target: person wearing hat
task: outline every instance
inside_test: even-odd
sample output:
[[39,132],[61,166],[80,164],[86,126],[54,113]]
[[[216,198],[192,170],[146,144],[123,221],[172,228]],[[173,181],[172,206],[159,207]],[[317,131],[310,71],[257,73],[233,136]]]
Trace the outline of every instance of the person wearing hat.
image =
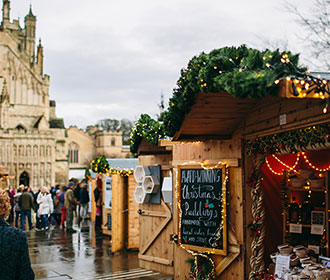
[[66,231],[70,233],[74,233],[77,231],[73,229],[73,213],[75,210],[76,205],[78,204],[73,192],[73,189],[75,185],[74,183],[69,183],[68,189],[65,194],[65,206],[67,210],[67,226]]
[[54,209],[52,215],[55,223],[55,227],[59,228],[61,224],[61,213],[60,196],[61,192],[60,190],[56,190],[55,196],[53,198],[54,205]]

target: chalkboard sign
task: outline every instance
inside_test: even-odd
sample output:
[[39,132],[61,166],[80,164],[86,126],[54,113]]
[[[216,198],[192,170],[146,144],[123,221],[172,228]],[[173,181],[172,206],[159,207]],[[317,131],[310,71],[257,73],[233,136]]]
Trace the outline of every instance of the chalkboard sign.
[[179,242],[182,247],[200,252],[206,252],[223,255],[227,255],[226,214],[226,184],[224,183],[225,177],[225,168],[208,169],[204,169],[199,166],[183,166],[178,169],[178,180],[180,214],[179,233]]

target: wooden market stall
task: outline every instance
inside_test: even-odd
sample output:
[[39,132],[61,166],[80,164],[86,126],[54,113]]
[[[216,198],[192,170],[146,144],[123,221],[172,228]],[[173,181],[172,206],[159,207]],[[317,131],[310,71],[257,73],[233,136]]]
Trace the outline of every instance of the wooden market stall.
[[[111,250],[113,253],[124,249],[135,250],[139,248],[139,230],[138,211],[139,207],[134,198],[134,192],[136,185],[133,174],[133,171],[118,168],[114,171],[99,175],[102,187],[102,233],[111,236]],[[96,211],[96,205],[94,195],[94,191],[97,186],[96,179],[92,179],[93,193],[92,206],[93,212],[92,216],[95,217]]]
[[[154,203],[140,203],[139,208],[140,236],[139,265],[141,267],[166,274],[173,275],[174,271],[173,265],[174,255],[174,243],[171,239],[174,232],[174,222],[172,218],[172,207],[171,203],[166,203],[163,197],[159,196],[159,200]],[[172,155],[171,154],[171,145],[170,141],[164,141],[162,146],[153,145],[144,140],[142,140],[138,150],[139,166],[151,167],[154,166],[159,167],[160,173],[160,183],[162,179],[170,175]],[[158,189],[159,195],[160,193],[160,189]]]
[[[220,279],[259,279],[265,270],[270,251],[266,246],[271,246],[277,249],[277,245],[286,241],[282,233],[283,229],[281,224],[277,230],[271,216],[267,218],[264,206],[265,202],[268,213],[277,212],[281,220],[282,218],[281,206],[281,190],[279,186],[276,198],[273,193],[264,200],[264,193],[268,190],[263,190],[261,170],[267,156],[271,154],[274,147],[264,147],[266,140],[261,140],[264,135],[271,139],[282,133],[289,131],[291,139],[296,145],[296,151],[289,144],[281,143],[277,152],[281,154],[288,154],[294,152],[329,149],[330,144],[327,140],[330,134],[330,124],[328,115],[322,111],[324,102],[318,98],[297,98],[292,94],[291,81],[282,81],[278,96],[266,97],[258,100],[248,99],[240,100],[225,92],[197,94],[195,103],[185,117],[180,129],[173,138],[173,167],[174,173],[179,173],[185,164],[194,165],[197,169],[211,168],[228,167],[229,180],[227,186],[227,215],[225,223],[227,224],[227,253],[214,254],[212,258],[214,262],[216,271]],[[181,246],[175,246],[175,279],[182,279],[184,275],[188,275],[190,267],[185,263],[190,254],[184,248],[184,240],[181,240]],[[291,132],[301,130],[305,131],[314,130],[318,132],[327,131],[320,143],[318,138],[304,145],[296,138],[298,134]],[[278,237],[279,243],[274,244],[274,239],[266,240],[272,230]],[[328,220],[328,195],[324,200],[324,210],[326,221]],[[177,225],[183,222],[179,206],[178,213],[174,214]],[[254,151],[251,156],[247,156],[248,149],[259,143],[259,150]],[[328,193],[328,178],[323,187],[316,191]],[[329,237],[327,221],[324,227],[327,245]],[[205,248],[200,249],[197,245],[194,252],[206,252]],[[182,182],[177,181],[177,189],[182,188]],[[182,229],[177,226],[177,234],[182,234]],[[182,202],[178,200],[178,205],[183,207]],[[251,173],[255,177],[251,183]],[[327,166],[330,166],[329,157]],[[249,148],[248,141],[252,143]]]
[[[134,152],[140,150],[139,165],[160,164],[160,160],[153,156],[151,161],[141,153],[144,149],[151,154],[161,148],[171,150],[168,166],[172,173],[173,204],[171,226],[167,236],[160,237],[159,242],[167,242],[169,235],[173,241],[168,248],[173,251],[173,268],[167,272],[174,275],[174,279],[273,279],[274,266],[270,263],[275,260],[277,273],[296,273],[296,277],[301,271],[288,272],[284,270],[296,265],[292,261],[299,262],[299,258],[283,255],[301,242],[302,248],[295,248],[296,254],[303,258],[300,250],[314,262],[315,255],[329,254],[329,200],[328,193],[330,162],[330,123],[328,109],[330,98],[330,75],[326,73],[309,73],[303,68],[298,66],[298,56],[277,51],[259,51],[242,46],[222,48],[193,57],[182,71],[168,108],[161,117],[162,121],[158,122],[143,113],[132,132],[131,148]],[[160,250],[153,251],[155,243],[152,239],[146,243],[150,248],[149,263],[159,261]],[[140,217],[142,241],[148,232],[142,233],[143,224],[158,227],[159,219],[145,221]],[[143,202],[140,213],[146,213],[155,205]],[[330,269],[320,265],[317,274],[330,273]],[[315,244],[309,242],[311,235],[319,235]],[[302,182],[299,188],[293,189],[295,179]],[[276,171],[274,161],[281,165],[281,169]],[[321,182],[316,188],[313,184],[314,179]],[[269,255],[277,250],[279,245],[280,254]],[[306,238],[296,238],[302,232]],[[171,136],[171,140],[158,140]],[[156,270],[154,265],[147,268]],[[289,243],[280,247],[280,243]]]

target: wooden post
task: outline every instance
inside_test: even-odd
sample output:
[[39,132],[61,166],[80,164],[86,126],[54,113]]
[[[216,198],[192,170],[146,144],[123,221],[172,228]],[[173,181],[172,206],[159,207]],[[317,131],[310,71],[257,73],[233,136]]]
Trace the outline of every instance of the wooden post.
[[112,175],[112,188],[113,192],[112,194],[113,198],[112,209],[112,240],[111,251],[116,252],[122,250],[126,244],[125,239],[125,235],[127,231],[127,225],[125,221],[127,221],[127,184],[125,184],[125,178],[119,175],[115,174],[116,175]]

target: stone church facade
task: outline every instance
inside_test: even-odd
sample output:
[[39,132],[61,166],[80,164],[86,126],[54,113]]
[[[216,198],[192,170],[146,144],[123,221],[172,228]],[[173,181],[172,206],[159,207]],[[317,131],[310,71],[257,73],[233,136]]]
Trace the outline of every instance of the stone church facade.
[[123,139],[122,141],[123,136],[121,131],[112,131],[102,130],[97,126],[88,126],[86,130],[80,129],[75,126],[72,126],[67,129],[68,157],[69,166],[70,170],[84,169],[88,167],[93,159],[101,155],[105,155],[108,158],[128,158],[133,157],[128,146],[122,146]]
[[67,138],[63,119],[58,119],[55,114],[56,102],[49,99],[49,90],[50,76],[43,74],[43,48],[40,41],[36,48],[36,17],[32,12],[31,6],[29,11],[24,20],[25,25],[22,29],[18,20],[10,21],[10,0],[3,0],[2,19],[0,30],[0,145],[0,164],[7,167],[10,177],[10,183],[16,187],[21,184],[28,185],[35,189],[41,186],[50,186],[58,183],[63,185],[68,181]]

